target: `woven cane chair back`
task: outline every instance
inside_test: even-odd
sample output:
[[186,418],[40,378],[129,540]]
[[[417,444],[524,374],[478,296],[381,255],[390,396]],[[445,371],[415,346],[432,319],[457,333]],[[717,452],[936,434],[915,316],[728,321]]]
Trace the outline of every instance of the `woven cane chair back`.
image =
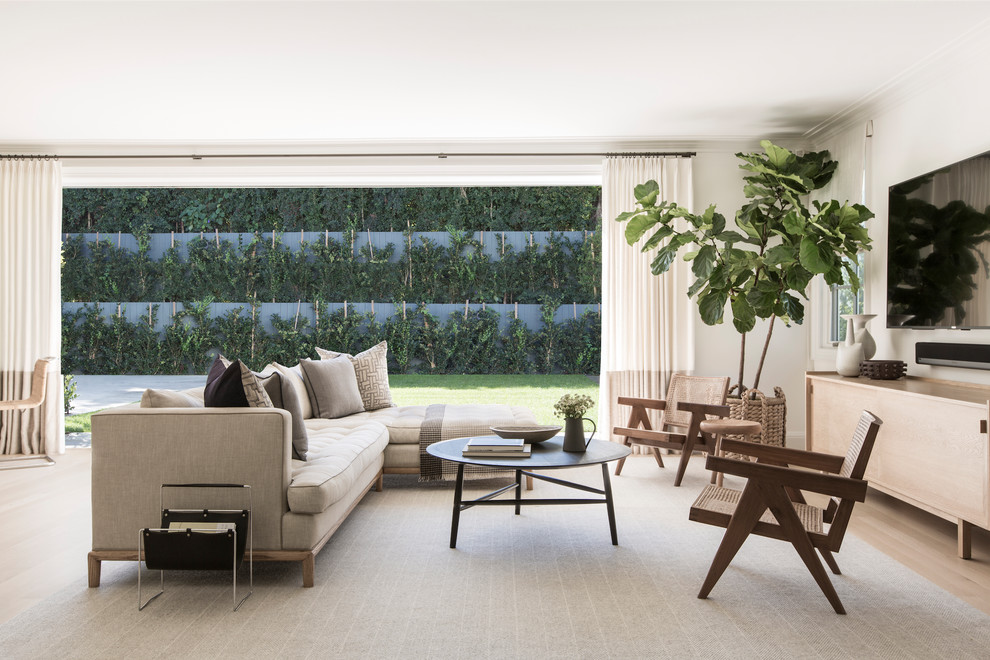
[[701,403],[713,405],[725,405],[729,382],[729,377],[708,377],[673,374],[671,378],[665,399],[667,404],[661,418],[660,428],[665,430],[670,426],[682,428],[687,428],[691,421],[691,412],[679,410],[677,404],[681,402]]

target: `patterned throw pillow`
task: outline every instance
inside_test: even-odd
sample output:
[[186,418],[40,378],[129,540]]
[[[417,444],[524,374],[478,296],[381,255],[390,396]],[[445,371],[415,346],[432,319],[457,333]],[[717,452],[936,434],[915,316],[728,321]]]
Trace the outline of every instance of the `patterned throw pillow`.
[[370,411],[394,406],[390,391],[387,367],[387,342],[383,341],[375,346],[356,355],[351,355],[319,348],[315,349],[322,360],[333,359],[340,356],[347,356],[353,364],[361,397],[366,411]]

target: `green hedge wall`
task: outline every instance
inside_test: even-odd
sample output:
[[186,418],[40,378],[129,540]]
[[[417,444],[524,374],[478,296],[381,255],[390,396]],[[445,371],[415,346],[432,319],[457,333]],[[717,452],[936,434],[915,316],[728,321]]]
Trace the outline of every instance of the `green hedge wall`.
[[553,323],[559,300],[546,300],[540,309],[544,327],[532,332],[518,319],[511,320],[504,331],[499,330],[499,314],[490,310],[470,311],[466,316],[454,315],[442,323],[422,306],[403,318],[398,314],[381,322],[370,315],[338,312],[331,314],[322,306],[318,324],[310,325],[309,321],[272,317],[273,332],[266,333],[259,317],[236,311],[211,319],[208,301],[187,305],[160,334],[153,329],[157,315],[157,307],[134,324],[121,317],[104,318],[95,304],[62,316],[63,373],[88,374],[205,374],[218,351],[233,359],[238,357],[256,371],[273,361],[291,365],[304,356],[316,358],[315,346],[355,354],[385,339],[389,343],[389,372],[443,374],[598,373],[600,356],[600,315],[592,311],[562,323]]
[[533,245],[517,251],[510,247],[496,259],[489,258],[471,232],[451,230],[449,247],[408,233],[398,261],[394,261],[395,246],[369,251],[367,244],[356,253],[336,240],[303,244],[300,250],[290,250],[275,236],[274,242],[257,235],[241,246],[207,237],[194,239],[189,245],[189,258],[181,258],[179,248],[170,248],[159,261],[148,257],[149,232],[134,232],[138,245],[137,253],[116,246],[112,239],[86,242],[82,236],[70,236],[63,242],[62,297],[65,302],[134,302],[154,300],[178,301],[211,299],[216,302],[323,300],[336,301],[406,301],[420,303],[484,302],[489,303],[538,303],[547,296],[581,304],[600,303],[601,271],[601,232],[590,233],[582,242],[553,234],[544,248]]
[[255,232],[276,231],[377,231],[502,230],[551,231],[597,229],[601,221],[601,187],[454,187],[446,188],[257,188],[253,189],[219,188],[198,189],[180,188],[126,189],[79,188],[63,190],[63,232],[130,232],[139,226],[150,232],[187,231]]

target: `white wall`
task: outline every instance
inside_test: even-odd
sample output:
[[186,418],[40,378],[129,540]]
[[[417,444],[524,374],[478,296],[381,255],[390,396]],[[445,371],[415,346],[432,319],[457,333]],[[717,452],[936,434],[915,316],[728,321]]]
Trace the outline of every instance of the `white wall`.
[[898,359],[907,362],[910,375],[990,384],[990,371],[919,365],[914,362],[915,342],[927,341],[989,344],[990,330],[974,331],[885,329],[883,319],[886,297],[887,190],[889,186],[968,157],[990,150],[990,84],[990,59],[987,52],[990,48],[984,39],[967,45],[920,74],[909,89],[892,90],[887,98],[878,98],[871,111],[867,108],[850,121],[846,129],[821,141],[824,147],[862,131],[866,116],[873,120],[872,162],[868,164],[867,184],[870,208],[877,214],[870,231],[875,247],[867,256],[867,312],[881,314],[871,325],[871,333],[877,338],[877,359]]
[[[770,346],[759,389],[769,396],[773,394],[775,387],[781,387],[787,399],[786,441],[788,445],[802,447],[804,443],[804,373],[808,367],[808,323],[786,327],[778,320],[774,325]],[[695,212],[700,212],[713,202],[729,222],[745,201],[742,189],[742,174],[738,166],[740,161],[733,155],[738,151],[756,151],[761,148],[755,144],[718,151],[711,150],[699,151],[693,163],[694,197]],[[727,313],[725,322],[717,326],[707,326],[696,315],[695,356],[695,374],[708,376],[729,375],[733,384],[737,381],[740,351],[740,337],[731,324],[731,315]],[[766,334],[767,322],[760,322],[747,337],[745,378],[747,386],[751,386]]]

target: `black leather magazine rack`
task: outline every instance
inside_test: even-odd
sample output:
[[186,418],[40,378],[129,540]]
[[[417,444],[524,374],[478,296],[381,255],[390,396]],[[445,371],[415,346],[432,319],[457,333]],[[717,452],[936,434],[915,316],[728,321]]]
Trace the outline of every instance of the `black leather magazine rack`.
[[[139,611],[164,592],[164,571],[169,570],[231,570],[234,612],[253,592],[253,545],[251,527],[251,491],[249,485],[231,484],[162,484],[160,497],[161,511],[161,528],[145,528],[139,531],[138,585]],[[164,506],[165,489],[207,489],[241,489],[247,492],[248,505],[247,509],[171,509]],[[142,556],[147,569],[160,571],[160,590],[144,602],[141,581],[141,560]],[[249,591],[241,600],[237,600],[237,572],[243,561],[246,548],[248,552],[249,574]]]

